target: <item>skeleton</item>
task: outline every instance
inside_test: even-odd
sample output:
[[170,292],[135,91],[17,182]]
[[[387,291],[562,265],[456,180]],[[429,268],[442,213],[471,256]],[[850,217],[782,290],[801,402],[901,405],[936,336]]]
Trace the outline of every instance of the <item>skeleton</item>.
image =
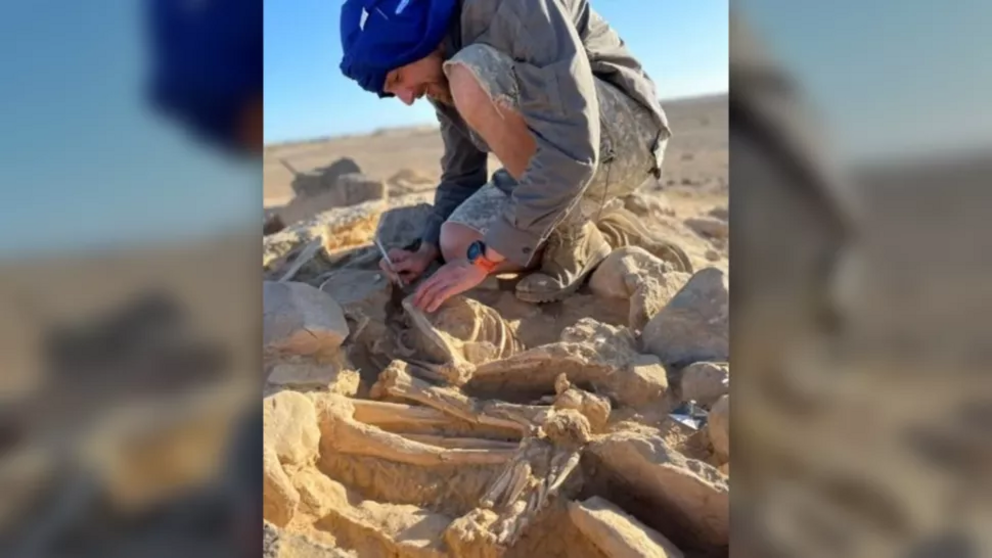
[[321,451],[375,457],[397,462],[425,466],[444,464],[487,465],[504,463],[515,455],[512,446],[502,445],[484,439],[452,441],[444,447],[439,444],[439,437],[421,440],[389,432],[355,419],[355,407],[351,405],[351,401],[329,393],[318,405],[321,439]]
[[516,453],[494,480],[480,502],[480,506],[454,523],[461,532],[477,533],[481,531],[488,534],[484,539],[489,545],[504,549],[515,544],[524,531],[558,494],[579,464],[583,447],[589,440],[589,423],[583,415],[571,408],[560,411],[554,411],[546,417],[538,434],[524,439]]
[[533,429],[535,424],[541,424],[550,409],[543,406],[518,405],[496,401],[481,401],[466,396],[455,389],[434,386],[407,373],[407,365],[401,361],[395,361],[380,374],[378,382],[371,389],[371,396],[377,400],[387,395],[420,403],[449,415],[474,424],[517,430],[523,435],[529,433]]
[[[401,302],[411,325],[406,342],[399,340],[399,355],[455,385],[462,385],[476,365],[508,357],[523,350],[523,346],[512,330],[495,310],[467,297],[455,297],[449,300],[430,318],[412,304],[412,297],[408,297]],[[417,354],[426,355],[426,360],[414,359]]]

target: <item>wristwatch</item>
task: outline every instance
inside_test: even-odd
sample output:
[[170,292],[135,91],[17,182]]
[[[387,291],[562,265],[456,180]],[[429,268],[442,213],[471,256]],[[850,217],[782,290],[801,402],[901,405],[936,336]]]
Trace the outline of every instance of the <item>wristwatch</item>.
[[483,241],[477,240],[470,244],[467,251],[467,258],[469,262],[485,271],[487,275],[491,273],[499,263],[487,259],[485,256],[485,251],[486,247]]

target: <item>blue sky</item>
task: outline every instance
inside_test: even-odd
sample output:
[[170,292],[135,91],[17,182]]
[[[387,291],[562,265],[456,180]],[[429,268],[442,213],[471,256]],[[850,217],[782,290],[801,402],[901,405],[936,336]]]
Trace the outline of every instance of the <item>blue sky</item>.
[[829,127],[839,157],[847,160],[924,154],[940,149],[951,150],[978,144],[992,145],[992,72],[989,68],[989,31],[992,27],[992,3],[987,0],[957,0],[938,4],[922,0],[791,2],[780,0],[741,0],[735,4],[778,59],[798,78]]
[[[338,16],[341,0],[304,0],[282,1],[270,0],[265,3],[265,90],[266,142],[273,142],[368,131],[385,127],[435,122],[433,111],[425,100],[409,108],[396,99],[379,100],[342,76],[338,68],[341,56]],[[592,6],[614,26],[657,84],[662,99],[727,91],[728,0],[593,0]]]
[[234,162],[190,141],[181,129],[156,117],[144,104],[145,49],[140,9],[143,1],[107,2],[78,2],[38,0],[31,2],[8,2],[0,11],[0,107],[2,169],[4,214],[0,222],[0,258],[27,254],[72,252],[83,248],[127,245],[246,226],[257,227],[261,217],[262,184],[260,162]]

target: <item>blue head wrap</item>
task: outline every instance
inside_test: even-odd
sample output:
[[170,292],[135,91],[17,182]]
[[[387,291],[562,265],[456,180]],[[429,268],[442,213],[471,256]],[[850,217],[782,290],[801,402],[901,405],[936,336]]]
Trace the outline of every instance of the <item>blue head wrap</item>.
[[346,0],[341,10],[341,36],[344,55],[340,67],[344,75],[355,81],[364,89],[384,97],[393,96],[383,91],[386,75],[392,70],[423,58],[429,54],[440,44],[448,30],[451,19],[455,11],[457,0]]
[[263,92],[263,12],[261,6],[249,7],[240,0],[213,0],[196,4],[171,0],[150,0],[148,13],[151,35],[152,74],[150,95],[157,108],[180,118],[202,136],[223,143],[230,142],[246,102]]

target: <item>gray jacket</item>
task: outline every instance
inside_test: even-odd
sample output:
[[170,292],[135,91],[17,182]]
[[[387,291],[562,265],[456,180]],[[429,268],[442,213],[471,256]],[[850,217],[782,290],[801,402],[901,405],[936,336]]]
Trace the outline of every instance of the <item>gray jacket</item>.
[[[591,7],[588,0],[460,0],[460,13],[445,44],[447,58],[468,44],[484,43],[512,57],[519,86],[521,114],[536,133],[537,154],[521,180],[513,186],[510,202],[488,231],[485,242],[514,263],[527,266],[537,247],[589,183],[599,163],[599,121],[588,100],[595,95],[595,77],[611,83],[649,109],[663,131],[669,128],[654,85],[614,30]],[[442,161],[442,178],[436,194],[433,212],[423,231],[422,240],[437,246],[442,224],[459,205],[487,182],[487,155],[471,142],[465,122],[453,108],[435,103],[445,149]]]

